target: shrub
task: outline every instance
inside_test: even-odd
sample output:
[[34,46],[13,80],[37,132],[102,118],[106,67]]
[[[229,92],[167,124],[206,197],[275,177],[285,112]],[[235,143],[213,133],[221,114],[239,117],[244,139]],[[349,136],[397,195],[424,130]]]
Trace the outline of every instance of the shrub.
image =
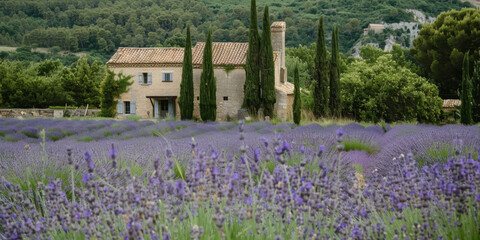
[[438,122],[441,116],[442,101],[438,96],[438,88],[433,84],[428,82],[428,80],[417,75],[407,68],[402,66],[396,61],[394,61],[391,54],[385,54],[370,63],[366,61],[359,61],[353,62],[342,76],[341,81],[342,86],[341,91],[343,115],[360,121],[371,121],[378,122],[383,119],[387,122],[400,121],[411,121],[415,119],[419,122],[426,122],[433,123]]

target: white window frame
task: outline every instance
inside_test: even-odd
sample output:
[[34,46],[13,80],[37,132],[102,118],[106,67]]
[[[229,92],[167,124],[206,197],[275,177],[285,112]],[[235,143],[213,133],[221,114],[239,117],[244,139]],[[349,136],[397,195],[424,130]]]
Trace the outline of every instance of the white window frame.
[[[173,71],[163,71],[162,74],[162,82],[173,82]],[[168,73],[170,76],[170,81],[166,81],[165,78]]]

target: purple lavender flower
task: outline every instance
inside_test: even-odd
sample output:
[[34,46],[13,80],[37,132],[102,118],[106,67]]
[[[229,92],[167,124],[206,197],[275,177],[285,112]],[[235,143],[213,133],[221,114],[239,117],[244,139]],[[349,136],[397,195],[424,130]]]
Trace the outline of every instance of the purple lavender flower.
[[254,151],[254,160],[256,163],[260,162],[260,151],[257,147]]
[[109,155],[112,160],[115,160],[117,156],[117,152],[114,147],[114,145],[112,142],[112,146],[110,150],[109,151]]

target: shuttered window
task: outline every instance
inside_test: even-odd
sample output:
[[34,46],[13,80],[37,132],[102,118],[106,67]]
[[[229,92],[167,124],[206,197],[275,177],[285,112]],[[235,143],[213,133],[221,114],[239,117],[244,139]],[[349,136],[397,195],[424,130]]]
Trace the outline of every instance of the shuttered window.
[[138,75],[138,81],[139,85],[152,85],[152,73],[144,72],[139,72]]
[[118,114],[123,114],[123,103],[119,98],[117,105],[117,110]]
[[173,81],[172,74],[173,73],[163,73],[162,76],[162,81],[165,82],[171,82]]
[[131,101],[130,104],[130,114],[135,115],[136,113],[136,105],[135,101]]

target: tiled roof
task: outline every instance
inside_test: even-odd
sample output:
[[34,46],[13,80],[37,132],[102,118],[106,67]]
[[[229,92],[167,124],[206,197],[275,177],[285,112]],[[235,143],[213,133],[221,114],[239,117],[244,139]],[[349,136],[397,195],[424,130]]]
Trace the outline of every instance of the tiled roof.
[[[118,49],[116,53],[111,58],[106,64],[182,64],[183,60],[184,50],[183,48],[122,48],[124,47]],[[212,45],[213,54],[212,55],[213,65],[241,65],[245,64],[248,50],[248,43],[218,42],[214,42]],[[203,58],[203,50],[205,46],[205,42],[198,42],[192,50],[192,60],[194,65],[201,65]]]
[[457,99],[444,99],[443,102],[443,108],[455,108],[456,106],[460,106],[461,104],[461,100]]
[[283,82],[285,83],[276,84],[275,87],[276,90],[283,92],[289,95],[292,94],[294,94],[294,84],[293,84],[289,82]]
[[[212,60],[214,65],[241,65],[245,64],[247,55],[248,47],[248,43],[219,42],[212,42]],[[205,42],[198,42],[193,49],[192,54],[192,60],[194,65],[201,65],[203,58],[203,50],[205,46]]]
[[183,62],[184,48],[126,48],[120,47],[117,51],[107,63],[108,64],[180,64]]

